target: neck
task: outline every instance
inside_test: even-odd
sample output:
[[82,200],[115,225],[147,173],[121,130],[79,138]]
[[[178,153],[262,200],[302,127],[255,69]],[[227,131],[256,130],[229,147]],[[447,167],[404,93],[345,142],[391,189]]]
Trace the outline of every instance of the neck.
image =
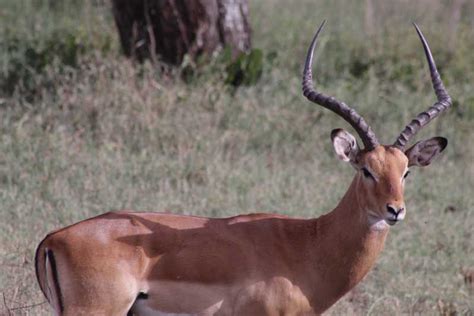
[[318,305],[327,301],[328,307],[357,284],[368,272],[373,266],[379,254],[382,250],[388,231],[387,227],[380,229],[370,225],[368,221],[366,208],[359,196],[357,188],[359,180],[356,176],[347,192],[336,208],[329,213],[315,220],[316,224],[315,244],[312,250],[314,261],[312,271],[314,272],[312,282],[314,297]]

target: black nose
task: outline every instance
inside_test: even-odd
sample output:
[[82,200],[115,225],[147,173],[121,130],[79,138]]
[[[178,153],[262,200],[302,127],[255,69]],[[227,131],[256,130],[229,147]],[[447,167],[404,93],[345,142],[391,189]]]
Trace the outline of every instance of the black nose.
[[387,211],[391,214],[393,214],[396,218],[404,209],[405,208],[401,208],[397,210],[396,208],[389,204],[387,204],[386,207],[387,207]]

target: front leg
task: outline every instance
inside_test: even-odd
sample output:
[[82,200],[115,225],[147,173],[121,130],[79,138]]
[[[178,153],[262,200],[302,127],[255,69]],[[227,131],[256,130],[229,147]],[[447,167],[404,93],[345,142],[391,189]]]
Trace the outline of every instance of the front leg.
[[274,277],[264,281],[258,281],[244,287],[238,292],[233,300],[233,306],[231,315],[235,316],[239,315],[260,316],[264,315],[269,316],[292,315],[290,316],[303,315],[315,315],[306,296],[298,286],[293,284],[289,279],[282,277]]

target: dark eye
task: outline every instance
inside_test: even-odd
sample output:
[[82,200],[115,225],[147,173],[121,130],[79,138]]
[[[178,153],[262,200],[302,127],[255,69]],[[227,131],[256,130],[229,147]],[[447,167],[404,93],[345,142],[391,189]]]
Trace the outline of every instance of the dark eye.
[[403,179],[404,179],[410,174],[410,170],[409,170],[404,174]]
[[368,178],[372,178],[373,180],[373,176],[366,168],[362,168],[362,171],[364,175],[364,177]]

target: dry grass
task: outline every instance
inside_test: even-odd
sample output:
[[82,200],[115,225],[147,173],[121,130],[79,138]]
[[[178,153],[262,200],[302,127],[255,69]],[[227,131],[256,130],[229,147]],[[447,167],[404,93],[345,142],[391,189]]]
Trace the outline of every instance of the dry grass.
[[[119,55],[113,26],[106,3],[97,0],[92,6],[66,0],[60,8],[48,7],[46,2],[38,8],[36,2],[0,0],[3,31],[22,39],[21,46],[42,45],[59,30],[85,42],[83,50],[79,49],[76,63],[64,66],[60,58],[38,70],[25,72],[25,76],[0,102],[0,314],[25,315],[45,315],[50,314],[34,278],[33,255],[36,246],[48,231],[112,209],[169,210],[177,213],[224,216],[260,210],[307,217],[318,216],[332,208],[345,191],[353,171],[335,159],[330,147],[329,132],[336,127],[350,128],[341,119],[305,101],[300,92],[301,61],[314,28],[324,17],[329,20],[317,56],[318,80],[324,90],[356,106],[372,125],[382,141],[391,142],[409,119],[432,103],[434,98],[420,44],[410,25],[411,20],[418,21],[430,42],[448,88],[456,102],[455,107],[425,129],[418,138],[442,135],[450,140],[447,152],[429,168],[414,171],[408,179],[406,197],[408,212],[405,222],[393,228],[377,266],[360,285],[332,308],[328,314],[386,315],[409,314],[472,314],[474,310],[472,284],[464,272],[474,265],[474,196],[474,143],[471,135],[474,119],[473,17],[461,14],[457,25],[452,22],[453,6],[421,0],[414,5],[402,0],[373,4],[374,16],[367,16],[369,2],[321,1],[300,1],[290,6],[286,0],[252,1],[252,23],[254,27],[254,46],[277,53],[276,60],[265,60],[263,77],[256,86],[232,89],[222,84],[222,65],[217,61],[201,70],[186,84],[179,79],[180,69],[165,72],[151,65],[136,66]],[[12,65],[13,52],[0,50],[2,65]],[[27,35],[33,19],[36,36]],[[467,3],[462,13],[472,9],[472,3]]]

